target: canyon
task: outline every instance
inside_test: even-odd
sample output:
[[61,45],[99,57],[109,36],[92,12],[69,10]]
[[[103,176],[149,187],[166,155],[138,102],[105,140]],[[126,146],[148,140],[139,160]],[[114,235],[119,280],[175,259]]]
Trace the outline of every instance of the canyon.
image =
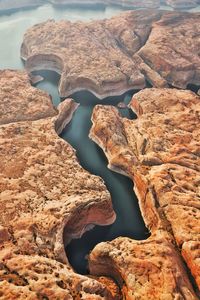
[[[32,87],[28,75],[23,71],[5,70],[0,72],[0,104],[8,118],[4,119],[4,112],[0,117],[0,199],[1,203],[0,238],[0,298],[5,299],[60,299],[68,299],[81,297],[87,299],[114,299],[111,292],[106,288],[105,284],[94,279],[76,274],[69,264],[65,252],[63,241],[63,231],[66,226],[65,240],[68,244],[71,240],[80,236],[95,225],[107,225],[114,222],[115,217],[110,196],[101,178],[91,175],[80,166],[77,160],[74,149],[66,142],[57,136],[71,119],[78,105],[70,99],[66,99],[57,109],[54,108],[48,94]],[[113,289],[116,285],[110,280]],[[6,101],[9,96],[9,103]],[[109,279],[105,282],[109,283]]]
[[[0,299],[48,299],[101,300],[170,299],[199,299],[200,293],[200,218],[199,205],[200,109],[200,97],[186,88],[199,89],[199,59],[200,13],[195,13],[143,10],[126,12],[107,20],[82,22],[58,21],[51,20],[35,25],[26,32],[21,49],[21,56],[24,60],[27,71],[5,70],[0,71],[0,231]],[[109,233],[117,224],[121,228],[114,237],[110,234],[102,237],[86,252],[90,272],[80,273],[70,261],[70,245],[76,238],[79,242],[72,250],[77,257],[82,238],[89,231],[94,235],[93,226],[100,225]],[[54,107],[50,96],[45,92],[32,86],[45,87],[39,81],[49,73],[43,70],[50,70],[56,90],[59,77],[54,71],[61,75],[59,89],[62,98],[54,99]],[[102,158],[98,163],[104,165],[98,173],[96,157],[92,154],[92,147],[96,147]],[[107,172],[119,173],[116,181],[109,182]],[[176,8],[183,7],[184,1],[167,1]],[[126,194],[133,198],[131,206],[126,204]],[[104,99],[105,96],[119,95],[130,90],[126,95]],[[126,176],[131,183],[128,187],[122,183]],[[89,1],[74,1],[74,5],[80,2],[89,5]],[[195,6],[198,1],[190,1],[189,7]],[[118,192],[121,184],[125,194]],[[151,85],[156,88],[142,89]],[[151,6],[152,0],[144,3]],[[132,90],[137,88],[142,90],[138,92]],[[130,220],[129,216],[140,221]],[[36,77],[33,71],[39,71]],[[138,201],[142,217],[137,206]],[[130,1],[123,1],[125,6]],[[88,135],[90,128],[90,145]],[[67,1],[51,1],[63,3]],[[91,125],[90,118],[93,109]],[[120,205],[116,205],[116,198]]]

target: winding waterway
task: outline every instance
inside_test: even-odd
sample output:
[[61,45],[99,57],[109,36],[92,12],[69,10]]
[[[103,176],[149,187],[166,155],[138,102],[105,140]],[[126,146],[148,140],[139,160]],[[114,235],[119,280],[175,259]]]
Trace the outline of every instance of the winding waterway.
[[[136,239],[143,239],[147,238],[149,234],[143,222],[138,205],[136,197],[133,191],[133,185],[130,179],[110,171],[107,167],[107,161],[101,149],[87,137],[91,126],[91,114],[94,106],[98,103],[102,103],[108,105],[112,104],[116,105],[119,102],[129,102],[134,92],[133,91],[119,97],[108,98],[102,101],[99,100],[91,94],[87,92],[80,92],[71,96],[74,100],[81,103],[72,120],[63,133],[61,137],[70,143],[76,149],[78,158],[83,167],[93,174],[99,175],[103,178],[108,189],[111,194],[114,208],[116,212],[117,216],[116,222],[112,225],[104,227],[98,227],[87,233],[80,239],[72,241],[67,247],[67,252],[69,260],[72,265],[78,272],[83,274],[87,272],[87,261],[85,257],[92,248],[98,243],[102,241],[110,240],[119,236],[127,236]],[[120,8],[109,7],[104,10],[99,8],[98,9],[86,10],[75,8],[57,9],[50,5],[45,5],[38,8],[15,12],[11,14],[4,15],[0,15],[0,68],[23,69],[23,64],[20,58],[20,47],[23,37],[23,35],[27,28],[35,24],[43,21],[49,18],[59,19],[78,20],[98,19],[112,16],[119,12]],[[51,95],[55,105],[61,101],[58,94],[57,87],[59,76],[52,72],[40,72],[46,79],[37,85],[38,88],[45,90]],[[124,117],[132,118],[136,117],[127,109],[122,109],[121,112]]]

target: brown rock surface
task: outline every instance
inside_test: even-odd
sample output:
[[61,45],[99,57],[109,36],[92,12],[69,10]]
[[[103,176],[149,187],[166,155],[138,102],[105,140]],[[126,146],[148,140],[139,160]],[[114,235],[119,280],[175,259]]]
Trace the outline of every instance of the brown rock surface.
[[200,144],[200,132],[199,128],[200,120],[200,98],[193,92],[173,89],[146,89],[133,96],[130,106],[138,116],[138,120],[130,120],[121,118],[116,108],[109,106],[96,106],[93,113],[93,125],[90,136],[104,150],[109,162],[109,168],[128,176],[134,181],[134,188],[138,198],[142,214],[146,224],[154,235],[159,230],[169,231],[172,240],[174,238],[184,257],[191,272],[199,286],[200,250],[198,246],[194,249],[189,247],[190,243],[200,243],[200,192],[199,188],[200,176],[199,162]]
[[141,88],[145,86],[145,78],[132,58],[132,55],[137,52],[146,40],[151,29],[152,22],[160,18],[161,13],[154,11],[137,11],[125,13],[107,20],[93,21],[87,23],[63,21],[56,22],[52,20],[36,25],[26,32],[21,50],[21,57],[26,60],[26,67],[29,72],[34,70],[45,69],[53,70],[61,74],[61,78],[59,86],[60,95],[63,96],[69,95],[78,90],[86,89],[91,91],[101,98],[111,95],[120,94],[132,88]]
[[153,27],[150,35],[145,45],[140,50],[138,54],[146,63],[150,67],[170,84],[175,87],[182,88],[186,88],[188,84],[199,84],[200,80],[200,59],[198,53],[200,42],[200,13],[188,13],[174,12],[164,14],[159,22],[155,23]]
[[[41,90],[35,88],[31,86],[30,81],[31,81],[28,75],[25,71],[4,70],[0,70],[0,125],[12,122],[28,120],[35,120],[53,116],[57,115],[57,110],[53,106],[50,97],[47,97],[47,94]],[[25,97],[26,101],[23,101]]]
[[137,299],[147,299],[151,300],[158,299],[168,300],[179,299],[197,299],[193,292],[192,288],[189,282],[181,261],[179,256],[174,249],[173,245],[163,237],[153,236],[145,241],[137,241],[122,237],[110,242],[98,244],[94,249],[90,255],[90,269],[91,273],[98,275],[103,273],[111,276],[117,279],[118,283],[121,287],[124,298],[128,300]]
[[154,87],[167,87],[169,83],[175,87],[186,88],[188,84],[200,84],[200,60],[199,56],[200,34],[200,13],[173,12],[145,10],[126,12],[107,20],[84,22],[55,21],[50,20],[32,27],[26,32],[21,50],[21,56],[26,62],[26,67],[29,72],[42,69],[53,70],[61,74],[59,89],[61,96],[68,96],[78,90],[86,89],[92,92],[100,98],[120,94],[128,90],[145,87],[147,79]]
[[[22,106],[25,110],[29,103],[30,86],[28,84],[28,79],[23,72],[9,71],[4,73],[5,79],[7,75],[7,82],[10,95],[9,101],[10,109],[10,115],[9,124],[3,124],[9,122],[1,115],[0,136],[0,220],[0,299],[7,299],[92,299],[113,299],[105,285],[95,280],[74,273],[67,260],[63,243],[63,231],[65,227],[65,238],[67,242],[76,237],[80,236],[94,224],[104,225],[112,223],[115,219],[115,214],[112,207],[110,196],[103,182],[99,177],[91,175],[79,165],[73,148],[58,136],[55,129],[61,132],[63,127],[70,119],[77,106],[71,99],[65,100],[58,108],[59,114],[55,116],[55,111],[47,94],[34,89],[34,100],[38,115],[40,119],[31,121],[33,105],[26,115],[27,120],[22,121],[19,112],[14,108]],[[0,94],[1,107],[6,109],[5,94]],[[13,98],[14,92],[22,96]],[[14,116],[16,110],[18,117]],[[45,112],[44,118],[40,116]],[[17,84],[22,80],[23,84]]]

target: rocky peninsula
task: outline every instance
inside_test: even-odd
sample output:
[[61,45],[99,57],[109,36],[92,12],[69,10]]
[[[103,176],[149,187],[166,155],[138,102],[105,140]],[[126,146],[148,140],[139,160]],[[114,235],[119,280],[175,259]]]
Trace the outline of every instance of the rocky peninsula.
[[[200,138],[200,97],[193,92],[173,89],[157,89],[145,89],[133,96],[130,107],[137,115],[138,119],[132,120],[121,117],[115,107],[98,105],[94,109],[92,121],[93,126],[89,135],[104,151],[108,159],[108,167],[112,170],[123,174],[131,178],[134,183],[134,188],[145,223],[152,233],[150,239],[142,242],[138,242],[124,238],[120,238],[110,243],[102,243],[93,250],[90,256],[91,272],[97,275],[99,270],[114,277],[125,285],[125,293],[128,299],[132,299],[130,295],[139,299],[145,299],[144,295],[148,295],[147,299],[174,299],[178,297],[182,299],[192,299],[192,295],[184,288],[179,287],[177,291],[174,285],[172,273],[177,271],[171,266],[180,265],[180,261],[184,259],[190,272],[196,280],[196,284],[200,290],[200,215],[199,196],[200,146],[199,142]],[[154,255],[154,243],[156,243],[155,251],[163,247],[162,258],[158,253]],[[170,286],[172,290],[167,295],[164,286]],[[185,277],[181,270],[181,280],[174,281],[180,283]],[[168,257],[176,262],[168,265]],[[165,270],[164,261],[169,267],[169,271]],[[150,275],[151,270],[155,276]],[[159,272],[163,272],[161,278]],[[162,284],[158,281],[162,278]],[[176,243],[176,247],[171,246]],[[178,258],[180,252],[182,256]],[[112,264],[113,268],[108,267]],[[169,279],[168,283],[164,284]]]
[[110,19],[86,22],[55,21],[51,20],[38,24],[26,31],[21,49],[21,56],[26,62],[25,66],[28,72],[39,70],[53,70],[61,75],[59,89],[61,97],[66,97],[77,91],[88,90],[100,98],[113,95],[118,95],[132,89],[140,89],[145,87],[148,82],[157,87],[164,87],[171,86],[185,89],[189,84],[200,85],[200,60],[199,56],[200,30],[200,13],[171,12],[151,10],[141,10],[139,11],[128,11]]
[[[6,70],[0,73],[0,106],[9,118],[5,119],[4,112],[0,117],[0,197],[1,201],[0,210],[1,217],[0,224],[0,298],[5,299],[81,299],[117,299],[101,281],[76,274],[71,267],[68,262],[63,243],[63,231],[65,227],[65,239],[69,243],[71,239],[79,237],[86,231],[92,228],[94,224],[105,225],[113,223],[115,219],[115,214],[113,210],[110,196],[101,178],[91,175],[80,166],[77,160],[74,149],[57,135],[70,120],[78,105],[70,99],[65,100],[56,110],[47,94],[31,87],[26,72]],[[9,97],[9,102],[5,101]],[[116,285],[112,281],[112,286]]]

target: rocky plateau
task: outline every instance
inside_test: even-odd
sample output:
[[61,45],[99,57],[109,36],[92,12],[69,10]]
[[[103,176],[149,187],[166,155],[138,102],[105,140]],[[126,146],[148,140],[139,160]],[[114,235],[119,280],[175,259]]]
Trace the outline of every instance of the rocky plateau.
[[[190,272],[193,276],[200,290],[200,192],[200,131],[199,127],[200,121],[200,97],[191,91],[152,88],[143,90],[133,96],[130,107],[137,115],[137,120],[122,119],[116,107],[99,105],[94,108],[92,120],[93,126],[89,136],[102,148],[108,159],[108,167],[112,170],[123,174],[131,178],[134,183],[134,188],[145,223],[153,235],[145,241],[140,242],[124,238],[119,238],[114,241],[97,245],[90,255],[90,271],[94,274],[98,274],[99,270],[105,274],[116,277],[124,292],[127,299],[192,299],[191,289],[181,286],[187,277],[182,270],[177,271],[176,267],[180,266],[183,258]],[[178,290],[176,285],[177,281],[179,285]]]
[[62,98],[81,90],[89,90],[99,98],[114,95],[119,95],[129,90],[144,88],[149,83],[155,87],[166,87],[171,86],[185,89],[189,84],[200,85],[200,59],[199,55],[200,39],[200,13],[169,12],[154,10],[138,10],[125,12],[110,19],[86,22],[55,21],[51,20],[38,24],[26,31],[21,49],[21,56],[25,61],[25,67],[29,73],[40,70],[52,70],[60,74],[59,92]]
[[27,74],[23,71],[4,70],[0,74],[0,107],[3,112],[0,117],[0,216],[0,299],[8,300],[15,299],[100,299],[119,299],[119,295],[113,295],[113,291],[117,290],[115,283],[110,279],[105,280],[101,279],[97,280],[76,274],[69,264],[65,252],[63,241],[63,233],[64,227],[67,244],[74,238],[80,237],[83,233],[91,228],[95,224],[106,225],[114,222],[115,217],[110,196],[101,178],[91,175],[80,166],[77,160],[74,149],[66,142],[57,136],[70,120],[78,105],[69,98],[59,105],[58,110],[54,108],[48,95],[35,88],[31,87]]

